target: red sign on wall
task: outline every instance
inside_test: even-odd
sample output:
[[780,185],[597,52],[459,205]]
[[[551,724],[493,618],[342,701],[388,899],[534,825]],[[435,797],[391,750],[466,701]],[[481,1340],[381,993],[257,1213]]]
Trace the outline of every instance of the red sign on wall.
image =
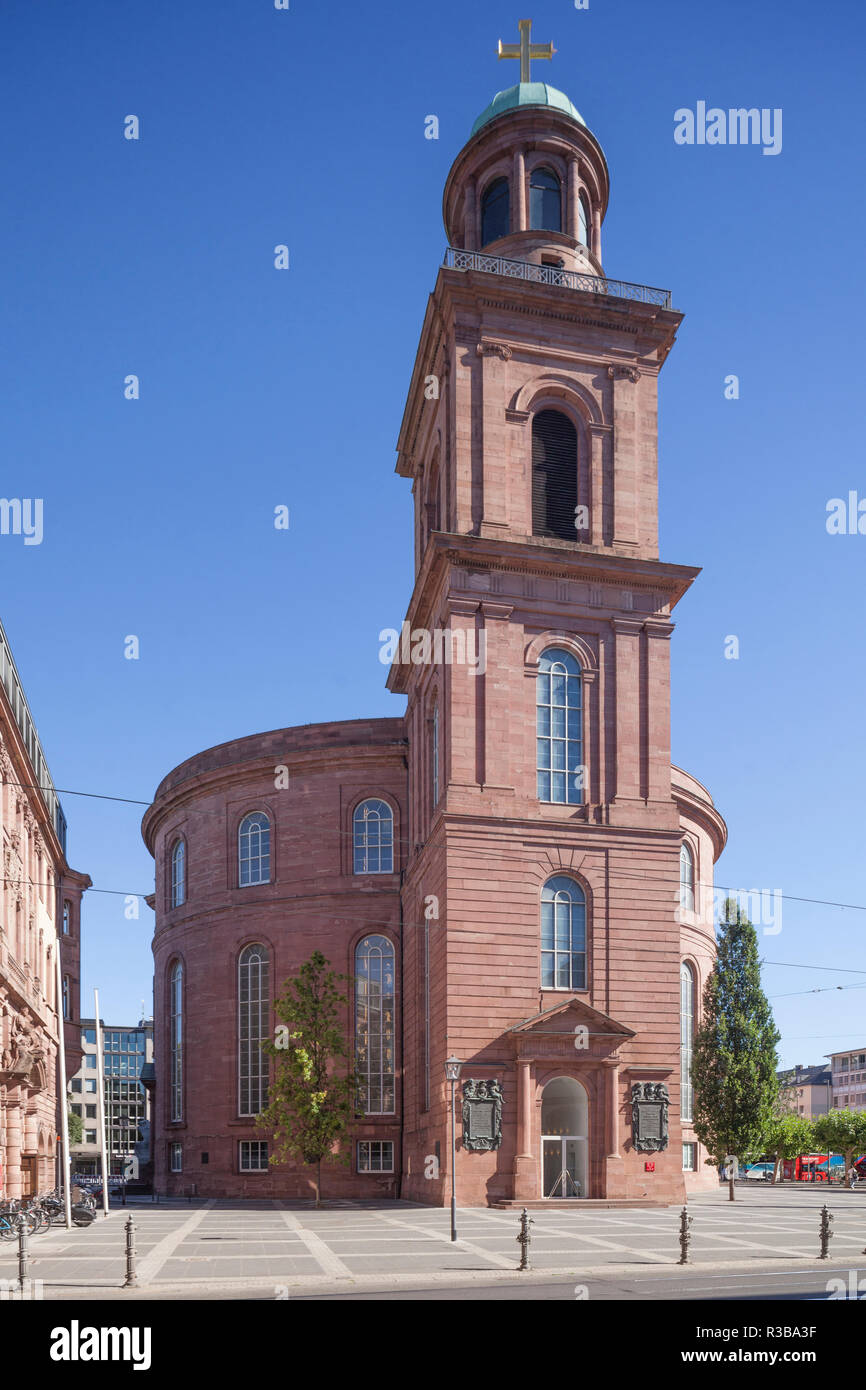
[[645,1164],[645,1172],[655,1172],[655,1163],[651,1161],[647,1161]]

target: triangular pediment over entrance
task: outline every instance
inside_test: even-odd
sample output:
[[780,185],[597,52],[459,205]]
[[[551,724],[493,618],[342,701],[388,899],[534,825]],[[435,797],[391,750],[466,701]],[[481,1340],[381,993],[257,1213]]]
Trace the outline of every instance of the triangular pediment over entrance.
[[571,1055],[610,1056],[621,1045],[635,1036],[634,1031],[579,999],[572,998],[517,1023],[508,1031],[515,1051],[521,1057],[562,1057],[564,1050]]

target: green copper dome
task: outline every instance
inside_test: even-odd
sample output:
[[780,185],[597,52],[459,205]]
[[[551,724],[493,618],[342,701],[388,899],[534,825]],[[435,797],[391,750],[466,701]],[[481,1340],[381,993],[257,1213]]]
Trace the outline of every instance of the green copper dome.
[[550,107],[562,112],[584,126],[586,123],[574,105],[564,93],[544,82],[531,82],[518,84],[497,94],[492,101],[474,123],[471,133],[473,135],[489,122],[507,110],[525,107]]

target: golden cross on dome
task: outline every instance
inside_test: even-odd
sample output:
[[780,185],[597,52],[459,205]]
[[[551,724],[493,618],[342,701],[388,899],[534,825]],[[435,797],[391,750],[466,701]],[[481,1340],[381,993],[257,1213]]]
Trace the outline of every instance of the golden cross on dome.
[[531,44],[531,26],[531,20],[519,20],[520,44],[505,44],[500,39],[498,46],[498,59],[520,59],[520,83],[527,83],[531,82],[530,65],[532,59],[551,59],[556,51],[552,43],[544,44]]

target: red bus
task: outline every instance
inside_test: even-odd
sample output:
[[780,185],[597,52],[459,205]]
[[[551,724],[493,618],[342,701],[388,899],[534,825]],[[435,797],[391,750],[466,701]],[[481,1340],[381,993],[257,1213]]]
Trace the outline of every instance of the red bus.
[[[819,1154],[805,1154],[791,1160],[783,1160],[782,1175],[784,1179],[809,1182],[827,1182],[827,1174],[828,1154],[826,1152]],[[840,1179],[844,1174],[844,1155],[831,1154],[830,1172],[833,1179]]]

